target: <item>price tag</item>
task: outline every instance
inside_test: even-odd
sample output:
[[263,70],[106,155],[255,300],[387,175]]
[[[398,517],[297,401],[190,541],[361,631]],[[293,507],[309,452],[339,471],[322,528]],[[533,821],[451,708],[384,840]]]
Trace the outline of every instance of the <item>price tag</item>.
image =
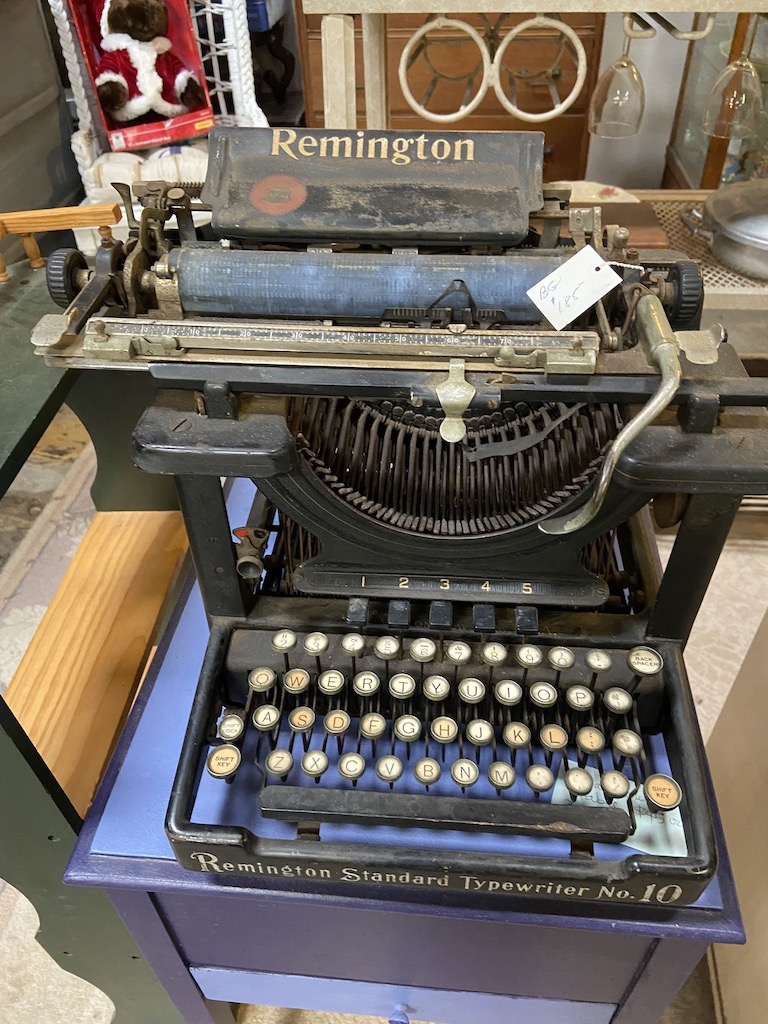
[[592,246],[586,245],[560,267],[527,291],[528,296],[556,330],[562,330],[623,280],[601,257]]

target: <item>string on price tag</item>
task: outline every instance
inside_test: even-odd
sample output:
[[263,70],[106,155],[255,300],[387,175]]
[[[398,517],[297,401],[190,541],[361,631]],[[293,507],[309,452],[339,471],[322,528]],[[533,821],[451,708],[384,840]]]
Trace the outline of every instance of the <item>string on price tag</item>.
[[622,281],[621,277],[603,260],[592,246],[587,245],[578,251],[558,268],[527,291],[527,295],[556,330],[561,330],[589,308]]

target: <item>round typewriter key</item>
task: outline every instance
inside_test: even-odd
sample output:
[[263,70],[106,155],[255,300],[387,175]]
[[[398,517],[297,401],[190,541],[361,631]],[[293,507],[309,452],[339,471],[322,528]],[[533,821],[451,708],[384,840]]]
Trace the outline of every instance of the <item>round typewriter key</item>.
[[376,766],[376,772],[380,779],[386,782],[392,783],[398,780],[402,776],[403,770],[401,759],[394,755],[386,755],[378,759]]
[[468,678],[460,681],[458,685],[458,692],[460,697],[465,703],[472,704],[476,704],[482,701],[485,695],[486,689],[484,683],[478,679],[474,678]]
[[315,713],[310,707],[303,706],[295,708],[289,713],[288,718],[289,725],[292,731],[299,733],[305,733],[311,730],[315,722]]
[[518,722],[510,722],[505,725],[503,731],[503,739],[505,744],[512,749],[523,749],[529,746],[531,739],[531,734],[530,730],[525,724]]
[[542,660],[542,652],[540,648],[532,645],[522,645],[515,650],[515,656],[518,664],[525,668],[532,668],[541,664]]
[[410,675],[406,673],[396,673],[390,677],[388,685],[389,691],[392,696],[401,699],[406,699],[410,697],[415,693],[416,687],[415,679]]
[[321,692],[327,695],[334,695],[343,690],[345,683],[344,675],[339,670],[326,670],[319,675],[318,680],[318,687]]
[[537,764],[532,764],[526,771],[526,781],[529,787],[535,792],[542,793],[551,789],[555,781],[555,777],[552,771],[546,766]]
[[398,657],[400,653],[400,643],[399,639],[393,636],[383,636],[376,639],[374,645],[374,652],[381,660],[390,660]]
[[614,751],[620,755],[631,758],[637,757],[643,749],[643,742],[641,737],[634,731],[627,729],[622,729],[615,732],[612,738],[612,743]]
[[235,714],[227,714],[220,721],[217,732],[219,737],[225,740],[232,741],[239,739],[243,732],[245,727],[244,719],[239,715]]
[[277,748],[270,752],[265,760],[265,767],[268,774],[281,778],[287,777],[293,766],[293,756],[289,750]]
[[603,733],[594,727],[590,726],[586,726],[578,730],[576,737],[576,743],[579,749],[588,754],[601,753],[605,746],[605,739]]
[[423,691],[426,698],[431,701],[438,702],[446,700],[450,693],[450,683],[445,677],[438,675],[432,675],[425,679],[423,685]]
[[327,755],[321,750],[309,750],[303,756],[301,760],[301,768],[304,773],[313,778],[320,778],[327,769],[329,763]]
[[283,676],[283,685],[286,691],[296,694],[303,692],[310,686],[310,675],[305,669],[299,668],[289,670]]
[[490,722],[480,719],[476,719],[467,723],[466,730],[466,737],[468,741],[476,746],[485,746],[491,743],[494,737],[494,729]]
[[356,693],[361,696],[370,696],[378,691],[380,684],[380,680],[378,675],[369,671],[365,671],[357,674],[353,680],[353,688]]
[[338,770],[342,777],[354,781],[358,779],[364,774],[366,765],[363,757],[354,751],[343,755],[338,762]]
[[360,720],[360,733],[363,738],[375,740],[382,736],[386,730],[386,720],[380,713],[366,713]]
[[628,795],[630,787],[630,783],[627,777],[621,772],[614,770],[610,770],[603,773],[600,780],[602,789],[606,796],[612,799],[622,799]]
[[439,762],[429,757],[425,757],[418,760],[414,766],[414,776],[419,783],[426,786],[432,785],[438,781],[441,775],[441,768]]
[[430,733],[433,739],[439,743],[448,744],[453,742],[457,739],[458,733],[458,725],[456,721],[446,716],[442,716],[435,719],[430,725]]
[[514,783],[516,774],[511,765],[499,761],[495,761],[489,766],[488,773],[488,778],[491,784],[498,790],[502,790],[510,788]]
[[556,725],[547,725],[542,728],[539,736],[542,746],[546,749],[552,751],[564,750],[568,746],[568,732],[560,726]]
[[566,702],[573,710],[580,711],[590,709],[594,703],[594,693],[587,687],[583,685],[577,684],[569,687],[566,691]]
[[557,670],[565,670],[573,667],[575,659],[572,651],[568,648],[559,646],[548,649],[547,655],[548,661],[551,667]]
[[611,655],[606,651],[595,649],[587,651],[585,658],[587,666],[595,673],[598,673],[610,670],[612,663]]
[[437,651],[437,647],[434,641],[429,638],[419,638],[411,641],[409,649],[410,658],[418,662],[425,663],[433,661],[436,656]]
[[486,665],[493,666],[503,665],[507,658],[508,654],[507,648],[501,642],[492,641],[484,644],[481,649],[481,659]]
[[518,704],[522,698],[523,694],[522,688],[516,681],[505,679],[497,682],[494,687],[494,694],[497,701],[504,706],[514,706]]
[[459,666],[467,664],[471,660],[472,652],[469,644],[461,641],[451,641],[446,644],[445,649],[445,657],[452,663]]
[[227,778],[235,773],[241,762],[241,754],[238,748],[230,744],[224,744],[211,750],[206,761],[207,770],[214,778]]
[[661,811],[671,811],[678,807],[682,799],[682,790],[678,783],[667,775],[656,773],[647,777],[643,786],[646,801],[654,808]]
[[630,693],[621,687],[609,687],[603,694],[602,699],[603,703],[607,709],[615,714],[627,714],[632,710],[633,704],[633,699]]
[[452,763],[450,770],[452,778],[455,783],[463,788],[472,786],[477,782],[479,775],[479,770],[477,764],[473,761],[463,758],[461,758]]
[[329,646],[329,640],[327,635],[321,632],[311,632],[305,637],[303,646],[305,651],[311,655],[318,656],[326,652]]
[[585,796],[589,794],[593,787],[593,779],[590,773],[584,769],[580,768],[570,768],[565,774],[564,781],[569,792],[574,796]]
[[248,680],[249,688],[255,692],[267,692],[275,685],[277,678],[276,673],[270,667],[259,667],[254,669],[249,673]]
[[365,648],[365,639],[361,634],[354,633],[344,635],[341,641],[341,648],[347,654],[353,657],[361,656],[364,652]]
[[297,640],[296,634],[292,631],[288,629],[282,629],[274,634],[271,642],[273,650],[278,653],[288,653],[296,646]]
[[252,721],[255,727],[261,731],[268,731],[274,728],[280,718],[280,712],[274,705],[268,704],[256,708],[253,713],[252,717]]
[[649,676],[655,675],[661,671],[663,667],[663,661],[661,656],[654,650],[648,647],[640,646],[629,651],[627,655],[627,662],[630,668],[636,675]]
[[349,729],[351,720],[349,714],[343,710],[334,710],[327,713],[324,718],[324,728],[327,733],[331,735],[343,735]]
[[552,684],[545,682],[536,682],[531,685],[528,691],[531,701],[539,707],[544,708],[548,708],[557,703],[558,697],[558,689]]
[[415,715],[402,715],[394,720],[393,727],[393,732],[397,739],[406,742],[412,742],[418,739],[421,734],[421,722]]

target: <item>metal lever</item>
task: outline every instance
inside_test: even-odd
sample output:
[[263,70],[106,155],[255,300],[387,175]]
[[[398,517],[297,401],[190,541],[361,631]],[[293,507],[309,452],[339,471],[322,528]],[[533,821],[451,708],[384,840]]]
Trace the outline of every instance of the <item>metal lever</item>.
[[590,499],[572,515],[549,519],[539,523],[539,530],[548,535],[561,535],[574,532],[584,527],[594,519],[603,505],[610,482],[621,455],[644,428],[655,420],[674,398],[681,380],[680,352],[679,344],[666,316],[662,303],[656,295],[648,294],[639,298],[635,314],[639,337],[650,361],[658,367],[661,377],[659,387],[639,413],[620,431],[607,453]]

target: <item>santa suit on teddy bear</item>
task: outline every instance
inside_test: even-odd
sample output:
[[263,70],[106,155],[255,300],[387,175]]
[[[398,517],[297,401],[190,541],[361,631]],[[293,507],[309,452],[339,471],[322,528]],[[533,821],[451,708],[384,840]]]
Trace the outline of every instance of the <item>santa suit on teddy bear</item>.
[[[95,81],[103,108],[117,122],[130,122],[153,113],[163,118],[171,118],[199,106],[204,97],[194,72],[188,68],[171,51],[173,43],[163,34],[154,34],[155,30],[167,31],[168,17],[164,3],[141,5],[145,21],[137,21],[137,14],[125,0],[105,0],[100,17],[102,56],[96,71]],[[130,29],[135,35],[121,29]]]

